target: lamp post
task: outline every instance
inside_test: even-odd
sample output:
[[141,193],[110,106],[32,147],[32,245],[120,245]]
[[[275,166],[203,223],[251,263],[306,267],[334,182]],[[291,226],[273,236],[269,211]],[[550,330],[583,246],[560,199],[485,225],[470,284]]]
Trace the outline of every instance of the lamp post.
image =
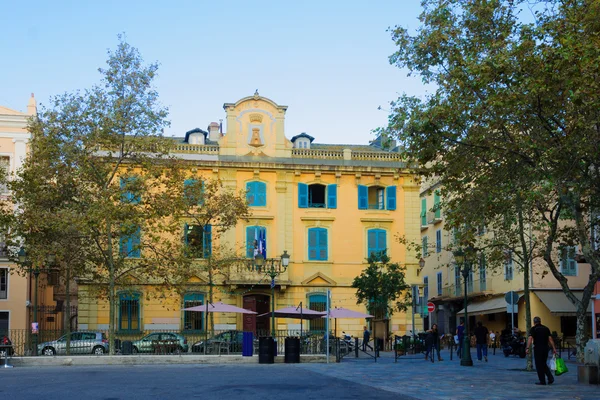
[[462,265],[462,275],[464,279],[464,295],[465,327],[462,350],[462,355],[460,363],[461,366],[473,366],[470,350],[469,325],[468,310],[467,311],[468,303],[467,288],[468,280],[475,250],[470,245],[465,252],[459,248],[454,254],[454,258],[458,265]]
[[271,336],[275,337],[275,301],[274,297],[275,287],[275,278],[287,270],[289,263],[290,256],[285,249],[283,253],[279,258],[265,259],[259,251],[255,256],[254,260],[257,271],[264,272],[271,278],[270,286],[271,288]]

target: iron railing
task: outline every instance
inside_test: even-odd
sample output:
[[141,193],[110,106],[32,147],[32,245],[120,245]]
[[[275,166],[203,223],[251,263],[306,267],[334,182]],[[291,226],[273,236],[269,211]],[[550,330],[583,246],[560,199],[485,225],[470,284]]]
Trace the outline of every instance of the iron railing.
[[[483,280],[475,280],[473,281],[469,281],[467,285],[467,294],[471,295],[488,292],[492,289],[491,281]],[[452,285],[442,288],[442,297],[460,297],[464,296],[464,281],[459,284]]]

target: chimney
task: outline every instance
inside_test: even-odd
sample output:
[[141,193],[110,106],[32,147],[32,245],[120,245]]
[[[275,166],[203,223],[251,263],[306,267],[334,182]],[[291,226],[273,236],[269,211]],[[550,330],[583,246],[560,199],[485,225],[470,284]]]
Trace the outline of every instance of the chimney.
[[221,136],[220,129],[220,125],[216,122],[211,122],[208,127],[209,135],[209,140],[217,142]]

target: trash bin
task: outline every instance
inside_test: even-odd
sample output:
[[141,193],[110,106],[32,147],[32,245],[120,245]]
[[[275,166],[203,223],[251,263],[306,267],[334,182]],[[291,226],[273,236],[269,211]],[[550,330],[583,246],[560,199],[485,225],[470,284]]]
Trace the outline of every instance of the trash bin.
[[285,340],[285,348],[284,359],[285,363],[300,363],[300,339],[296,337],[286,337]]
[[242,356],[252,356],[253,354],[253,333],[251,332],[243,332],[242,351]]
[[273,337],[260,337],[259,340],[259,347],[258,352],[259,360],[259,364],[274,364],[274,341]]
[[133,352],[133,346],[132,341],[123,341],[121,344],[121,353],[124,355],[131,355]]

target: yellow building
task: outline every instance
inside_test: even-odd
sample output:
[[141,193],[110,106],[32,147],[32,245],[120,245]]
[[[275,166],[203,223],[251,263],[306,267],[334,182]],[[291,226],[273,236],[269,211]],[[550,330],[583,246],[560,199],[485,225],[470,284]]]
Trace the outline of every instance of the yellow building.
[[[419,186],[398,152],[383,150],[376,145],[319,144],[306,132],[287,137],[285,130],[286,107],[256,93],[237,102],[224,104],[226,133],[218,123],[211,123],[206,131],[197,128],[187,132],[177,145],[176,155],[189,161],[191,169],[200,176],[220,178],[226,188],[247,190],[252,216],[224,234],[220,240],[234,248],[245,249],[242,256],[253,257],[254,240],[264,238],[268,258],[278,258],[285,250],[291,256],[289,268],[275,279],[275,296],[271,298],[271,282],[263,274],[241,265],[219,283],[215,291],[215,300],[253,310],[260,314],[270,311],[273,300],[277,308],[302,305],[307,308],[322,310],[325,304],[325,294],[331,290],[331,307],[344,307],[365,312],[364,306],[356,304],[355,291],[351,286],[353,279],[367,266],[366,259],[371,251],[386,250],[392,261],[407,265],[407,282],[416,283],[417,260],[394,237],[402,234],[413,240],[418,240]],[[143,284],[134,295],[121,292],[115,324],[121,332],[163,330],[198,331],[204,329],[203,322],[182,308],[203,303],[207,297],[207,277],[199,276],[189,282],[188,292],[165,300],[146,298]],[[78,321],[80,329],[108,329],[108,305],[91,295],[87,287],[80,284]],[[230,314],[216,314],[214,329],[269,330],[269,317],[243,317]],[[402,334],[411,329],[412,315],[396,312],[389,321],[382,321],[377,330]],[[338,320],[338,330],[360,336],[365,320]],[[277,330],[298,330],[299,320],[277,319]],[[323,320],[307,323],[310,330],[323,330]]]
[[[417,310],[423,315],[423,324],[419,329],[428,329],[432,323],[437,323],[443,333],[454,333],[461,317],[464,317],[464,279],[454,260],[451,249],[455,239],[453,233],[444,228],[444,212],[436,206],[441,202],[438,183],[431,181],[422,183],[420,193],[420,219],[421,243],[424,249],[423,258],[425,262],[424,267],[419,273],[423,297]],[[469,274],[467,289],[469,323],[470,329],[474,329],[476,321],[481,321],[490,330],[499,332],[514,325],[522,332],[526,330],[525,315],[523,271],[518,268],[508,253],[507,258],[502,267],[493,269],[486,265],[485,257],[479,256]],[[537,259],[530,268],[530,304],[532,317],[540,315],[543,324],[567,339],[575,336],[575,308],[566,297],[557,281],[550,272],[545,262]],[[570,286],[579,297],[589,278],[590,266],[581,260],[579,248],[569,248],[562,255],[557,247],[555,256],[563,274],[567,277]],[[520,297],[517,306],[511,311],[505,299],[505,294],[510,291],[516,291]],[[435,311],[429,316],[426,305],[427,301],[435,304]],[[484,235],[490,234],[482,227],[479,234]],[[591,305],[588,310],[591,323]]]

